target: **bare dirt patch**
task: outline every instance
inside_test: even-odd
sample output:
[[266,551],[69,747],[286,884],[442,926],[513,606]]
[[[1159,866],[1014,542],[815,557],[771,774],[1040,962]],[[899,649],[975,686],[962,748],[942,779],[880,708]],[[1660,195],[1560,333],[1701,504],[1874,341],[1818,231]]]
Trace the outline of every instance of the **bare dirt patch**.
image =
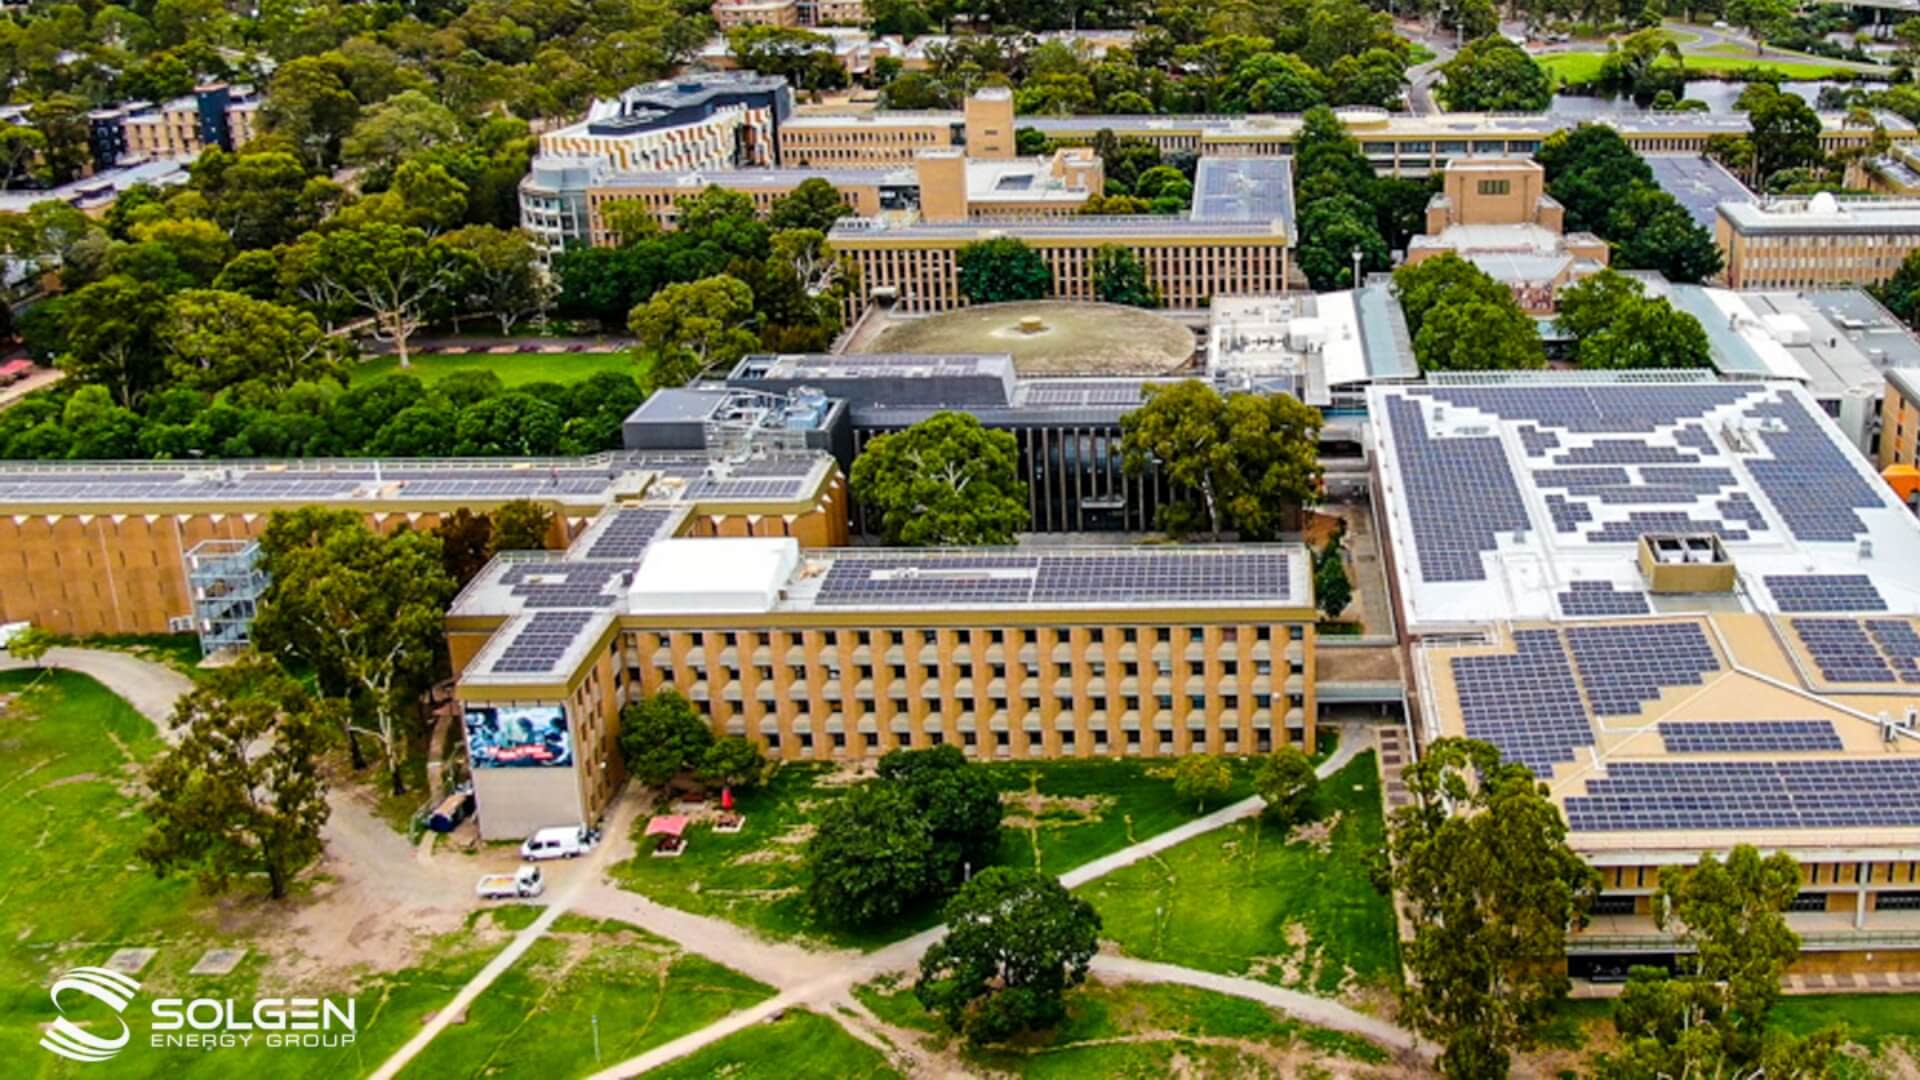
[[1317,853],[1326,854],[1330,852],[1332,835],[1342,819],[1342,812],[1336,810],[1332,815],[1322,820],[1293,826],[1287,837],[1287,845],[1303,844],[1312,846]]
[[1093,796],[1073,797],[1045,795],[1033,790],[1021,792],[1002,792],[1001,801],[1005,811],[1002,821],[1003,827],[1020,829],[1076,827],[1100,821],[1116,801],[1110,796]]

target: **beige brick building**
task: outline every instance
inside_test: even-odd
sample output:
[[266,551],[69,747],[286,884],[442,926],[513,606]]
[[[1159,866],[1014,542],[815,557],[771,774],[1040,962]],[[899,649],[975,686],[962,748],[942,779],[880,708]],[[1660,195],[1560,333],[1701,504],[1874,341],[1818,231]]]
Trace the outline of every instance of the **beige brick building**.
[[721,32],[745,26],[797,27],[801,25],[801,4],[795,0],[714,0],[710,12]]
[[1611,253],[1605,241],[1590,233],[1564,233],[1564,208],[1545,192],[1544,168],[1530,158],[1468,157],[1454,159],[1444,166],[1443,190],[1433,196],[1427,207],[1425,235],[1412,237],[1407,248],[1407,264],[1414,265],[1446,252],[1464,258],[1507,285],[1522,308],[1538,315],[1554,311],[1558,290],[1606,267]]
[[1726,257],[1724,277],[1729,285],[1741,288],[1801,288],[1877,284],[1890,278],[1909,254],[1920,249],[1920,198],[1840,198],[1824,193],[1807,198],[1776,198],[1763,203],[1721,203],[1717,210],[1715,236]]

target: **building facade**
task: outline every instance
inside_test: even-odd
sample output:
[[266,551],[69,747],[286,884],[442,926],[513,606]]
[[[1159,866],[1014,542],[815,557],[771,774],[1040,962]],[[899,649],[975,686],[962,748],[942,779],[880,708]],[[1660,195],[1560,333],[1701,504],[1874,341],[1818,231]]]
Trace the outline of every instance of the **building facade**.
[[1724,279],[1735,288],[1806,288],[1876,284],[1891,278],[1910,252],[1920,249],[1920,200],[1905,198],[1841,198],[1825,193],[1806,198],[1773,198],[1764,203],[1725,203],[1719,207],[1715,233],[1726,260]]
[[1426,211],[1426,234],[1410,238],[1405,259],[1410,266],[1447,252],[1467,260],[1508,286],[1519,306],[1533,314],[1552,314],[1559,290],[1607,267],[1611,252],[1606,242],[1591,233],[1564,231],[1564,208],[1545,191],[1544,168],[1532,159],[1470,156],[1449,161],[1443,169],[1443,190],[1432,197]]
[[103,171],[120,165],[124,161],[190,160],[207,148],[216,147],[230,152],[254,139],[262,96],[251,87],[214,83],[196,87],[194,94],[162,103],[130,102],[88,113],[88,135],[94,170]]

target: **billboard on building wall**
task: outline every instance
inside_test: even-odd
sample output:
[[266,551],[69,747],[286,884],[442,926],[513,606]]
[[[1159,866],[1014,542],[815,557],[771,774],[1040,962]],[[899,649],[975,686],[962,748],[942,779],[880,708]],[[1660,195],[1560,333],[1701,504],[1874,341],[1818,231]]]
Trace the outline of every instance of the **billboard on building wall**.
[[528,706],[469,706],[465,712],[465,726],[471,766],[476,769],[572,766],[574,762],[572,742],[564,708],[557,705]]

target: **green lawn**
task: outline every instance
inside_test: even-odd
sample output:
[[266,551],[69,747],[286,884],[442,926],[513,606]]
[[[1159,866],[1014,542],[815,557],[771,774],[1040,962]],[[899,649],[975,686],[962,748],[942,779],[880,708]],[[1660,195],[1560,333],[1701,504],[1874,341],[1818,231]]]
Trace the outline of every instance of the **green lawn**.
[[709,1080],[719,1077],[736,1080],[877,1080],[898,1077],[881,1053],[847,1033],[835,1020],[804,1010],[788,1010],[781,1019],[747,1028],[714,1044],[697,1053],[647,1073],[652,1080]]
[[[457,373],[471,371],[493,371],[508,388],[545,380],[570,385],[605,371],[615,371],[637,375],[644,371],[646,365],[637,363],[631,350],[610,353],[494,354],[483,353],[414,355],[407,372],[429,384]],[[349,382],[359,384],[383,378],[400,371],[396,357],[386,356],[368,360],[352,368]]]
[[[1777,75],[1790,80],[1822,80],[1837,76],[1850,77],[1860,73],[1857,67],[1817,59],[1799,60],[1754,59],[1749,51],[1738,47],[1716,46],[1682,56],[1688,72],[1724,74],[1758,71]],[[1716,50],[1729,49],[1724,53]]]
[[180,634],[110,635],[95,635],[63,642],[81,647],[107,649],[124,652],[168,666],[197,680],[205,678],[209,672],[199,666],[203,656],[198,637],[192,633]]
[[[159,952],[138,977],[146,994],[253,998],[268,959],[256,950],[230,976],[194,976],[187,973],[208,947],[252,944],[223,930],[214,903],[201,895],[188,878],[157,879],[133,854],[146,828],[131,786],[139,772],[163,747],[151,724],[122,700],[86,676],[54,670],[35,683],[32,671],[0,672],[0,696],[16,695],[0,714],[5,753],[0,758],[0,849],[7,853],[0,895],[9,947],[0,958],[0,1054],[25,1076],[70,1076],[72,1069],[37,1047],[41,1027],[56,1016],[45,989],[57,974],[75,966],[102,963],[121,947],[154,947]],[[289,1052],[258,1047],[218,1053],[133,1046],[113,1061],[112,1075],[159,1078],[264,1075],[319,1078],[368,1071],[410,1036],[425,1013],[442,1005],[487,959],[504,938],[465,931],[436,940],[421,967],[332,986],[300,985],[298,992],[350,994],[357,1000],[358,1039],[348,1048]],[[255,903],[251,883],[243,883],[239,904]]]
[[1556,87],[1564,85],[1589,82],[1599,75],[1606,54],[1597,52],[1580,52],[1576,53],[1562,53],[1537,58]]
[[1183,986],[1092,981],[1068,995],[1068,1019],[1056,1029],[987,1051],[962,1048],[936,1017],[924,1011],[906,986],[886,981],[856,987],[855,994],[874,1015],[894,1026],[923,1033],[921,1041],[930,1048],[956,1051],[980,1072],[1036,1078],[1108,1076],[1153,1077],[1179,1074],[1223,1077],[1311,1075],[1328,1058],[1343,1059],[1349,1071],[1351,1062],[1383,1064],[1389,1055],[1373,1043],[1341,1032],[1310,1026],[1254,1001]]
[[[1845,1024],[1849,1040],[1864,1049],[1865,1056],[1847,1058],[1836,1075],[1847,1078],[1902,1074],[1878,1067],[1879,1057],[1891,1039],[1902,1043],[1909,1054],[1920,1048],[1920,995],[1909,994],[1783,995],[1771,1014],[1772,1026],[1801,1036],[1834,1024]],[[1613,999],[1586,999],[1568,1000],[1558,1006],[1544,1042],[1554,1048],[1577,1050],[1585,1048],[1589,1036],[1610,1037]]]
[[1332,996],[1346,984],[1387,985],[1397,978],[1397,940],[1389,902],[1369,883],[1368,860],[1384,843],[1384,824],[1373,754],[1368,751],[1322,783],[1314,801],[1314,818],[1321,828],[1332,822],[1329,835],[1288,843],[1286,832],[1257,818],[1194,839],[1086,886],[1081,893],[1093,902],[1104,920],[1104,934],[1129,955],[1263,980]]
[[[814,919],[805,907],[802,858],[813,812],[845,790],[841,785],[817,783],[826,774],[823,766],[788,764],[780,768],[765,789],[741,795],[738,805],[748,824],[739,835],[716,834],[702,825],[691,830],[687,853],[676,859],[651,859],[649,842],[640,844],[642,853],[612,871],[625,887],[684,910],[723,917],[776,938],[802,937],[859,947],[876,947],[936,923],[940,905],[927,903],[895,923],[855,932],[838,931]],[[1168,761],[1073,760],[984,764],[1009,799],[999,858],[1005,864],[1059,873],[1195,818],[1199,808],[1173,795]],[[1208,811],[1250,794],[1250,768],[1244,760],[1235,762],[1235,785],[1226,799],[1207,806]]]
[[[628,925],[566,915],[474,1003],[465,1023],[449,1027],[402,1074],[421,1077],[504,1075],[581,1076],[663,1044],[771,995],[772,989],[730,970],[681,951],[669,942]],[[600,1058],[596,1061],[592,1034],[597,1016]]]

